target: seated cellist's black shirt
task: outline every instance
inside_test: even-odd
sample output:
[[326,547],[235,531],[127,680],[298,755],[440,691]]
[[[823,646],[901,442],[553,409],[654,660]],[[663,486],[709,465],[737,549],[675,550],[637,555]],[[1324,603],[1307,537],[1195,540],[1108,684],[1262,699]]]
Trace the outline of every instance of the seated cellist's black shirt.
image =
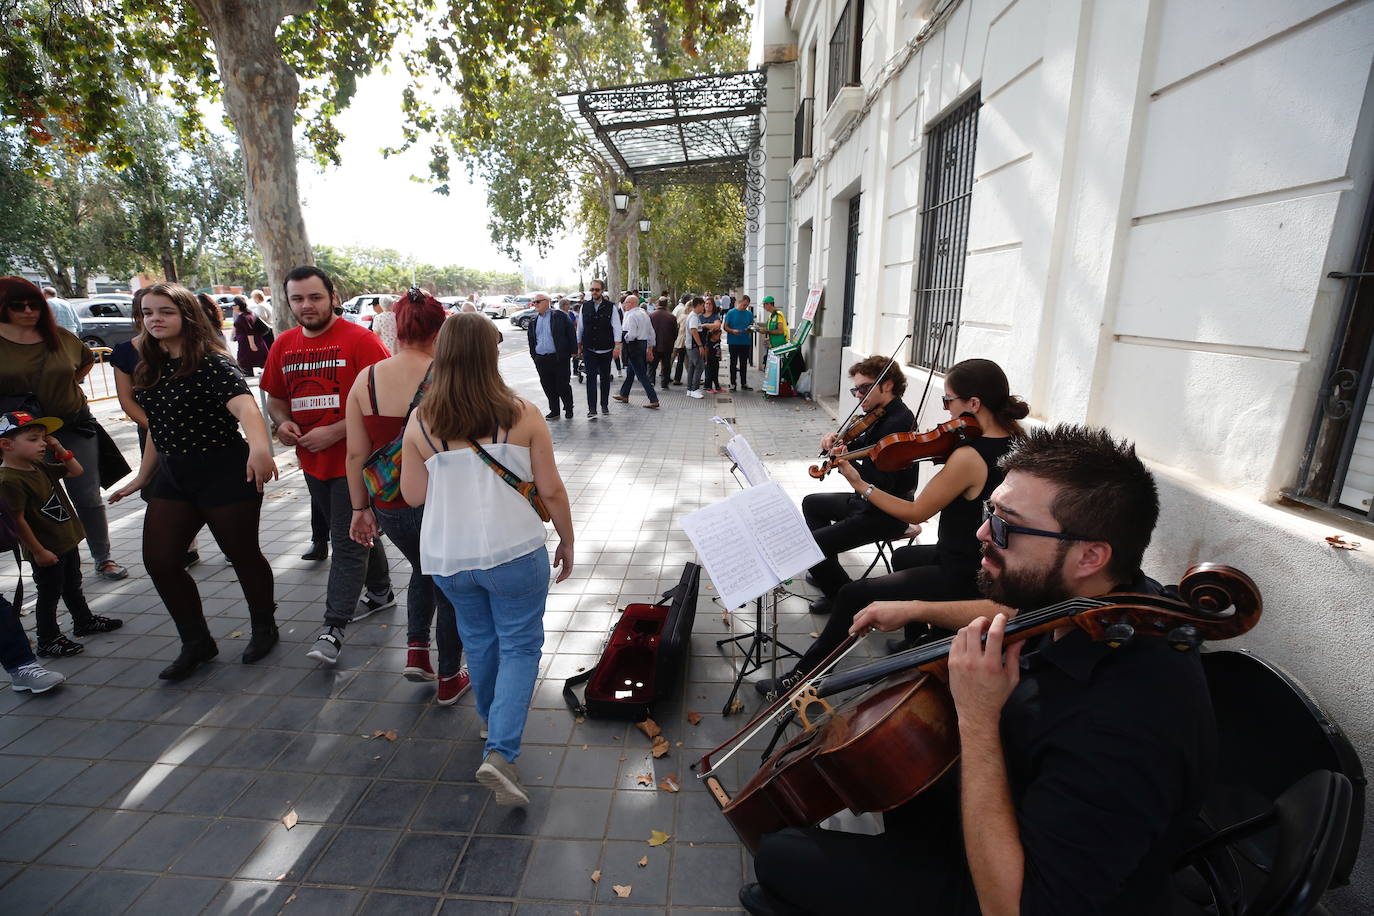
[[[1142,636],[1115,650],[1076,629],[1057,641],[1046,635],[1023,654],[1021,679],[1003,711],[1002,736],[1025,861],[1021,913],[1025,916],[1073,914],[1168,914],[1173,861],[1213,779],[1217,753],[1216,725],[1198,651],[1174,651],[1162,638]],[[1158,584],[1143,576],[1129,588],[1133,591],[1158,592]]]

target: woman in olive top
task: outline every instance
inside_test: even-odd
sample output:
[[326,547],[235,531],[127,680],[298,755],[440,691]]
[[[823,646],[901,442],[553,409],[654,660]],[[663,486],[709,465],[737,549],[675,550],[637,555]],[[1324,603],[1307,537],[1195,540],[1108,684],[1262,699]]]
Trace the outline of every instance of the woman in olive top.
[[[87,535],[87,544],[98,573],[104,578],[117,580],[126,577],[129,571],[110,557],[110,540],[104,503],[100,491],[98,436],[79,382],[92,370],[95,361],[90,351],[75,335],[57,325],[41,289],[21,277],[0,277],[0,400],[8,401],[30,395],[37,400],[42,414],[63,420],[62,428],[55,436],[64,448],[75,453],[77,460],[88,472],[67,482],[69,494]],[[4,409],[28,409],[17,403]]]

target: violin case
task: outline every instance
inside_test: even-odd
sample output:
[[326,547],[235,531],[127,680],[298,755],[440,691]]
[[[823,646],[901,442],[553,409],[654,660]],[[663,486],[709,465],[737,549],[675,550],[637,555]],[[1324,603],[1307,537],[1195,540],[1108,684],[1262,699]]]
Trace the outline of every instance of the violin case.
[[[684,567],[679,583],[664,593],[657,604],[628,604],[613,628],[596,666],[566,679],[563,690],[564,700],[575,716],[641,721],[649,717],[655,703],[670,696],[679,684],[695,618],[701,567],[688,561]],[[574,689],[583,683],[587,684],[584,700],[579,701]]]

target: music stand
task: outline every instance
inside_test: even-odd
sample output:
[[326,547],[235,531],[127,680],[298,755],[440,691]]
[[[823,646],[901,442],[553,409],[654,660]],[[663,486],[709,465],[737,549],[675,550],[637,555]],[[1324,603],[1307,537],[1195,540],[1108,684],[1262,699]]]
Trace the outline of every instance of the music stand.
[[[776,664],[779,654],[800,658],[801,654],[777,639],[777,602],[790,593],[780,583],[765,594],[755,599],[755,626],[752,632],[724,638],[716,641],[718,649],[727,644],[737,644],[748,639],[748,646],[744,652],[744,659],[735,679],[730,693],[722,709],[722,716],[728,716],[744,679],[749,675],[763,668],[766,663],[764,657],[764,645],[771,646],[770,660],[773,676],[777,674]],[[766,617],[764,607],[766,597],[771,607],[770,612]],[[765,630],[765,618],[770,622],[771,632]]]

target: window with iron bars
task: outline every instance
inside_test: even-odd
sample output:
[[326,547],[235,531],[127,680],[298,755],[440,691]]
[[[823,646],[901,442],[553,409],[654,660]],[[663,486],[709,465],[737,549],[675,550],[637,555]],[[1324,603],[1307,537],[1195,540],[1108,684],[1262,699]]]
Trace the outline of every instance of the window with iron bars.
[[912,363],[942,372],[949,368],[956,346],[964,278],[980,94],[976,92],[933,125],[926,134],[926,166],[922,201],[920,246],[917,285],[914,291]]
[[827,89],[827,107],[833,103],[840,90],[845,87],[860,84],[862,49],[863,0],[848,0],[842,10],[829,42]]

